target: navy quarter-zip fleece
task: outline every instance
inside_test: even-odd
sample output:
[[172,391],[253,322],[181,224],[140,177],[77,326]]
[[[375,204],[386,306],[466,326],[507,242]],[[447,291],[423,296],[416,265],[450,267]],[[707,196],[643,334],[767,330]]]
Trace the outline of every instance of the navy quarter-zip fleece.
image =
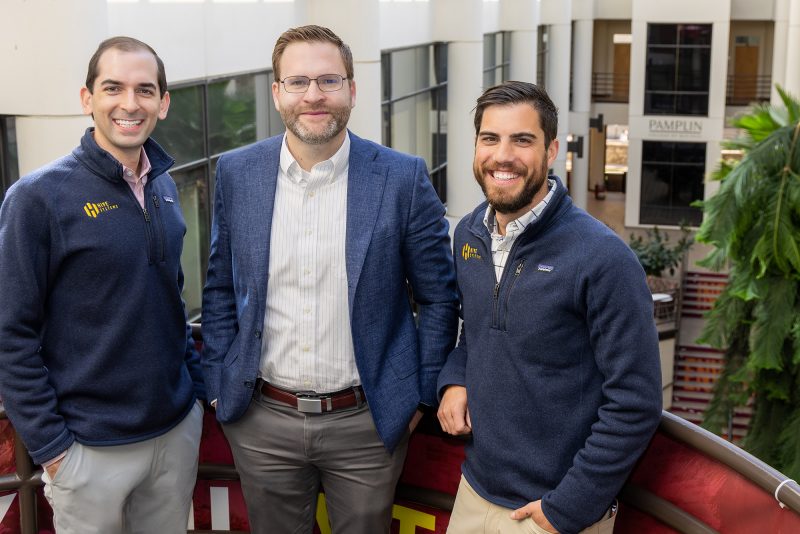
[[486,201],[463,219],[455,230],[454,251],[458,285],[462,300],[463,326],[458,346],[451,352],[438,380],[439,394],[448,385],[465,385],[473,438],[468,447],[462,473],[478,494],[497,505],[515,509],[542,498],[543,514],[563,534],[576,533],[597,521],[611,504],[656,429],[661,411],[660,360],[651,298],[641,266],[632,251],[609,228],[572,204],[560,180],[554,196],[539,218],[522,233],[512,247],[500,282],[496,282],[489,232],[483,223]]
[[143,145],[152,166],[145,188],[145,206],[143,210],[122,175],[122,165],[96,144],[90,127],[74,152],[19,180],[9,190],[0,209],[0,371],[0,391],[7,413],[36,463],[47,461],[67,449],[75,439],[86,445],[101,446],[138,442],[166,433],[185,417],[196,398],[204,395],[198,357],[192,343],[181,295],[183,279],[180,263],[185,223],[181,214],[176,186],[167,171],[174,161],[150,138]]

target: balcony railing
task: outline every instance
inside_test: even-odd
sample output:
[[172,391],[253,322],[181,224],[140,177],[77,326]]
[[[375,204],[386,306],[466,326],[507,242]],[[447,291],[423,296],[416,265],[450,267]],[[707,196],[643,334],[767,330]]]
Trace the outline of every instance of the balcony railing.
[[749,105],[755,102],[764,102],[769,101],[771,92],[771,75],[753,75],[733,74],[728,76],[727,80],[726,95],[726,105],[732,106]]
[[592,72],[592,100],[596,102],[627,103],[629,98],[629,73],[600,72]]

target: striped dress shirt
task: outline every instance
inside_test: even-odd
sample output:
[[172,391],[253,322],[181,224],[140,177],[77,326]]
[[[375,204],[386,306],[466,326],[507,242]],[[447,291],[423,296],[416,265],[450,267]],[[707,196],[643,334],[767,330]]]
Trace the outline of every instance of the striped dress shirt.
[[268,285],[260,370],[262,378],[275,386],[294,391],[334,392],[360,383],[354,353],[349,313],[346,265],[346,216],[350,139],[348,134],[339,150],[328,160],[318,163],[308,173],[302,169],[289,151],[285,137],[282,144],[271,231]]
[[542,201],[518,218],[506,225],[506,235],[500,235],[494,208],[488,205],[483,222],[491,235],[493,261],[497,283],[501,279],[509,253],[515,241],[531,223],[538,219],[552,198],[557,186],[554,180],[548,178],[548,192]]

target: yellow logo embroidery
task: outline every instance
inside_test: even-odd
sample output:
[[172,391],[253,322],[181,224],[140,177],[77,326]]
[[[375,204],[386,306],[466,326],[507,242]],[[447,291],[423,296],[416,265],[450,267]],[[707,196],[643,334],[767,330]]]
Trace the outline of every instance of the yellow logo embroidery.
[[476,248],[472,247],[467,243],[465,243],[461,251],[462,256],[465,261],[471,259],[482,259],[478,253]]
[[87,202],[83,207],[85,212],[89,217],[93,218],[97,218],[99,214],[118,208],[118,204],[111,204],[107,201],[99,203],[95,203]]

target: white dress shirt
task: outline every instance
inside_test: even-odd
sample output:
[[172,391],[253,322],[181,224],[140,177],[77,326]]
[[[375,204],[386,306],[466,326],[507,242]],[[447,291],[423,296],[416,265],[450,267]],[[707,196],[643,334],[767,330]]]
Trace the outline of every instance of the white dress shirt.
[[282,144],[271,231],[268,285],[260,370],[262,378],[275,386],[294,391],[334,392],[360,384],[354,353],[349,313],[346,262],[347,179],[349,164],[350,139],[348,134],[339,150],[328,160],[318,163],[308,173],[302,169],[289,151],[285,136]]

